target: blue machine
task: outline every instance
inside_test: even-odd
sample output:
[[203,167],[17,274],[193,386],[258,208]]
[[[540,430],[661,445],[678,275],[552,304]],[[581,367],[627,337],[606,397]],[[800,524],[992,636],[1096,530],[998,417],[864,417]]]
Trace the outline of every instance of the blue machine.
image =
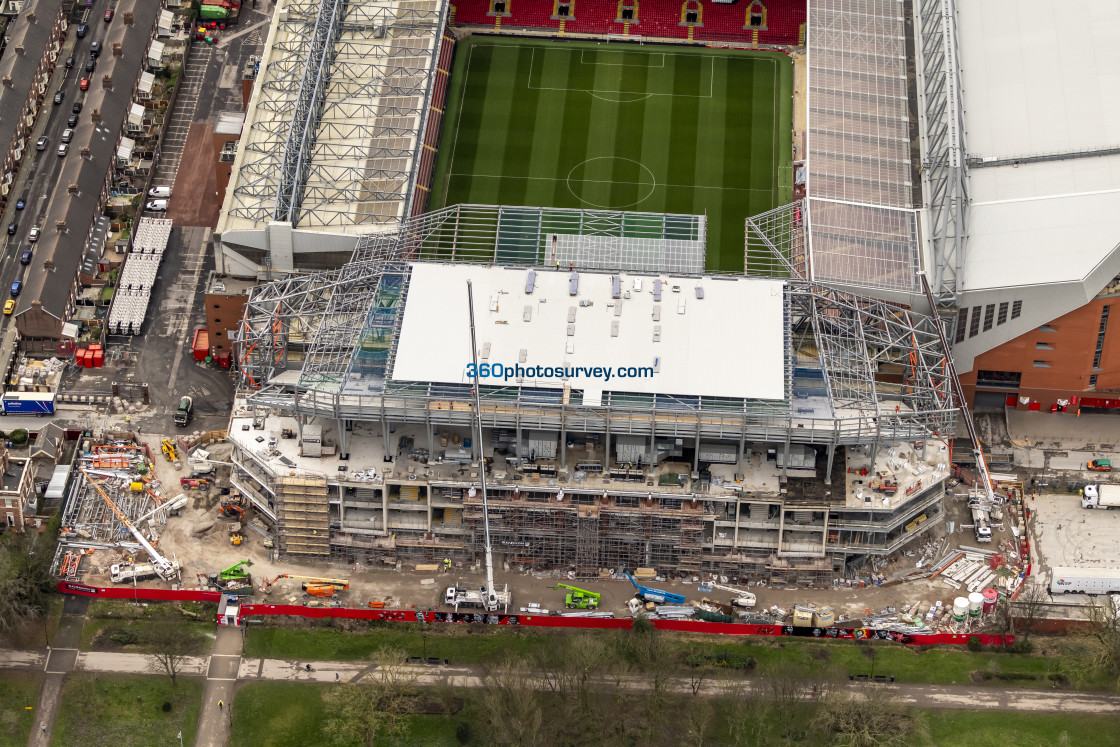
[[624,572],[626,576],[637,590],[639,595],[646,601],[660,604],[683,605],[686,601],[684,596],[677,594],[640,585],[628,572]]

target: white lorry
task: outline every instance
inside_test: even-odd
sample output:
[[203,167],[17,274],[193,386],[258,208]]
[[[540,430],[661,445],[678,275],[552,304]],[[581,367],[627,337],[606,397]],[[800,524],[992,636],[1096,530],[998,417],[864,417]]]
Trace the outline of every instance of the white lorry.
[[[445,589],[444,600],[445,605],[454,607],[457,613],[461,607],[470,609],[477,608],[481,609],[485,608],[487,595],[484,587],[477,591],[472,590],[456,585]],[[499,604],[507,611],[512,598],[507,585],[504,591],[495,592]]]
[[976,540],[980,543],[992,542],[992,537],[989,512],[979,507],[972,507],[972,515]]
[[[154,564],[113,564],[110,569],[110,578],[113,583],[131,583],[135,581],[141,581],[160,577]],[[178,561],[171,561],[175,575],[179,572],[180,568]]]
[[1089,508],[1110,509],[1120,507],[1120,485],[1100,484],[1089,484],[1084,487],[1081,500],[1083,508]]
[[1098,595],[1120,592],[1120,569],[1052,567],[1051,572],[1051,594],[1064,593],[1082,593]]

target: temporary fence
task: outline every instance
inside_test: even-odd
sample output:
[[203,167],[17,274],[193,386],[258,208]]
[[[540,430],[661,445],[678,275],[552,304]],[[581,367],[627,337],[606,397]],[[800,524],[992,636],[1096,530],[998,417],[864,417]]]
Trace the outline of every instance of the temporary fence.
[[[247,619],[274,616],[296,616],[312,619],[348,619],[372,621],[471,624],[578,629],[606,629],[623,630],[632,628],[633,620],[590,617],[570,617],[549,615],[448,612],[425,610],[390,610],[335,607],[307,607],[296,605],[244,604],[240,607],[239,625]],[[1011,645],[1015,639],[1013,635],[979,634],[910,633],[878,628],[807,627],[787,625],[764,625],[683,620],[654,619],[649,622],[658,630],[737,636],[784,636],[847,640],[889,640],[908,645],[966,644],[975,638],[983,645]],[[69,582],[59,582],[59,592],[106,598],[217,602],[221,596],[220,592],[131,588],[100,588]]]

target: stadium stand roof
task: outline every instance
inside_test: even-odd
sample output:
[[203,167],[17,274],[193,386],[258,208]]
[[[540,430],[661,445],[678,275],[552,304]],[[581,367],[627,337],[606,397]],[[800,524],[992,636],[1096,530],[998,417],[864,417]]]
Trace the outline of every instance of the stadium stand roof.
[[[961,0],[959,31],[972,198],[969,253],[965,268],[965,290],[1082,280],[1120,245],[1120,97],[1114,95],[1120,83],[1120,1],[1085,0],[1064,4],[1059,12],[1040,0]],[[1039,17],[1049,17],[1045,25],[1034,23]]]
[[914,208],[904,3],[873,0],[816,0],[809,5],[808,64],[808,133],[807,146],[811,279],[862,288],[908,293],[915,290],[919,265],[917,215]]
[[[237,243],[236,232],[261,231],[276,221],[296,228],[351,237],[397,224],[405,216],[414,184],[415,156],[426,115],[434,62],[446,16],[446,0],[289,0],[278,7],[262,56],[260,71],[246,115],[244,132],[217,230],[225,243]],[[267,239],[242,236],[240,242],[260,249]]]
[[[648,393],[737,397],[747,399],[780,399],[785,396],[784,281],[778,280],[658,276],[579,271],[529,270],[472,264],[419,264],[413,264],[391,378],[408,381],[469,382],[466,365],[471,359],[465,281],[471,281],[481,363],[549,367],[614,368],[612,380],[583,373],[572,377],[512,377],[484,383],[523,383],[527,386],[560,389],[567,385],[588,391],[608,389]],[[652,376],[623,378],[621,367],[654,367]],[[727,336],[727,326],[745,318],[752,322],[738,326],[733,340]]]

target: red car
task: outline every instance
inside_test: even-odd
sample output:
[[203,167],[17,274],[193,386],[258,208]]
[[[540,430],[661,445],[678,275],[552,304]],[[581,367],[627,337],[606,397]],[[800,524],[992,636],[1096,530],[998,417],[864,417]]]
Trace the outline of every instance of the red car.
[[89,87],[90,83],[89,78],[83,78],[80,82],[80,87],[79,85],[81,91],[87,91]]
[[104,20],[106,23],[111,22],[114,12],[114,11],[111,7],[105,11],[104,16]]

